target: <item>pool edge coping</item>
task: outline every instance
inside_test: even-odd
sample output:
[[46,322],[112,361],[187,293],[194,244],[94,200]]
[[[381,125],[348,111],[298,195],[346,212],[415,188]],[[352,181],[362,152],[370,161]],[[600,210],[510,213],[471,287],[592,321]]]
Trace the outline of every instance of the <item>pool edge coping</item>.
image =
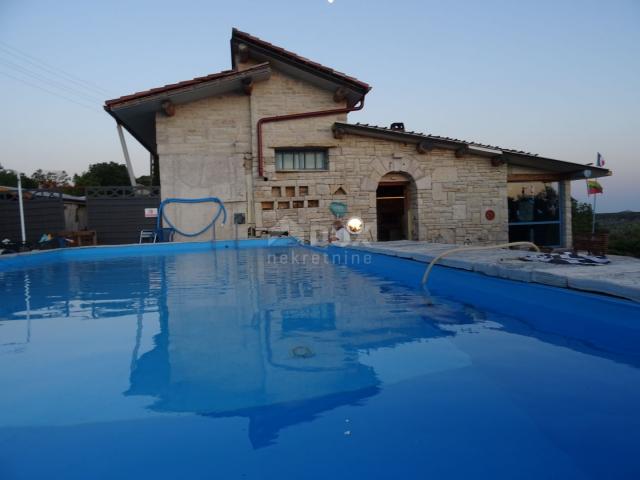
[[0,255],[0,273],[18,270],[22,268],[48,264],[61,260],[85,259],[90,260],[92,257],[97,260],[119,253],[124,257],[143,252],[147,254],[153,251],[158,253],[171,252],[196,252],[242,246],[247,247],[271,247],[300,245],[299,241],[295,236],[264,239],[247,239],[194,242],[148,243],[138,243],[118,245],[95,245],[45,250],[34,250],[4,255]]
[[[631,257],[614,257],[618,258],[629,258],[636,266],[612,273],[604,278],[586,274],[585,272],[595,273],[593,269],[601,269],[607,265],[600,266],[552,265],[540,262],[514,262],[526,252],[506,249],[497,249],[487,254],[472,252],[461,252],[455,256],[441,259],[436,265],[448,268],[473,272],[492,277],[526,283],[531,283],[570,290],[593,293],[627,300],[640,304],[640,281],[633,285],[628,285],[616,280],[615,275],[636,274],[640,279],[640,260],[636,260]],[[345,248],[353,250],[412,260],[424,264],[426,269],[428,264],[441,253],[447,250],[460,247],[459,245],[404,241],[398,245],[381,245],[388,242],[379,242],[371,244],[353,244],[337,246],[333,248]],[[411,246],[420,247],[431,246],[423,251],[406,248]],[[397,246],[405,248],[393,248]]]

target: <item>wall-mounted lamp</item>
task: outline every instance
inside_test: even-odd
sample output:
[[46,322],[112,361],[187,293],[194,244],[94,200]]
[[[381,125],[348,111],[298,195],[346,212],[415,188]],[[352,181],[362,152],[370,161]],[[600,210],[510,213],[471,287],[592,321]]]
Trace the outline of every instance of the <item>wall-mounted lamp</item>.
[[363,231],[364,227],[364,223],[361,218],[357,217],[351,217],[347,222],[346,227],[349,233],[352,234],[357,235],[361,233]]

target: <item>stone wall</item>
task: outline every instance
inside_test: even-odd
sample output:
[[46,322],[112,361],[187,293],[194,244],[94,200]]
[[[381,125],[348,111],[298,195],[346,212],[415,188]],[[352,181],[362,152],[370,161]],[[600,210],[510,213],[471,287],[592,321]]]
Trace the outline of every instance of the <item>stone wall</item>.
[[[250,97],[239,93],[205,99],[184,105],[177,105],[175,116],[169,117],[159,113],[156,117],[157,144],[160,161],[160,175],[162,198],[186,198],[219,197],[226,205],[229,218],[226,226],[217,225],[216,238],[232,238],[234,233],[232,225],[233,213],[237,212],[246,213],[247,183],[245,172],[245,160],[251,156],[251,128],[249,110]],[[168,205],[167,215],[177,227],[190,232],[199,230],[210,222],[213,214],[217,211],[217,206],[208,203],[189,205]],[[176,240],[210,240],[213,233],[209,231],[195,238],[176,235]],[[240,237],[246,237],[246,228],[239,228]]]
[[[341,201],[348,205],[350,215],[360,216],[365,221],[366,229],[363,239],[377,240],[376,203],[376,190],[381,177],[390,172],[403,172],[412,178],[417,192],[417,212],[413,212],[414,224],[411,229],[415,239],[447,243],[469,243],[479,244],[507,241],[506,166],[493,167],[489,159],[470,155],[458,159],[452,150],[435,149],[426,154],[418,154],[414,146],[399,142],[348,135],[340,140],[329,140],[329,172],[295,172],[278,173],[276,179],[261,183],[256,190],[257,208],[261,208],[261,202],[274,202],[274,210],[260,211],[264,227],[288,227],[298,236],[308,239],[314,229],[327,231],[333,218],[327,207],[333,201]],[[296,195],[290,199],[272,196],[274,187],[279,187],[281,195],[287,187],[293,187]],[[304,201],[305,208],[276,208],[279,202],[290,202],[292,207],[294,200]],[[497,214],[493,221],[486,220],[485,213],[489,208]],[[299,197],[299,186],[308,187],[307,197]],[[318,201],[318,208],[306,208],[309,200]]]
[[[289,231],[293,235],[309,241],[317,230],[326,235],[333,219],[328,207],[333,200],[348,204],[349,215],[361,216],[367,228],[361,239],[376,240],[376,189],[381,178],[390,172],[403,172],[412,179],[415,192],[411,231],[414,239],[450,243],[493,243],[507,240],[507,221],[506,166],[493,167],[487,158],[469,155],[457,159],[452,150],[436,149],[420,155],[412,144],[352,135],[335,140],[331,128],[334,122],[347,120],[345,114],[265,124],[263,134],[264,158],[264,178],[258,177],[256,124],[261,117],[338,108],[346,104],[333,102],[333,93],[290,77],[273,69],[270,80],[255,83],[251,97],[240,93],[222,96],[177,106],[175,116],[168,117],[158,114],[156,122],[161,181],[163,198],[218,196],[228,206],[230,217],[227,227],[218,229],[216,238],[233,238],[232,217],[234,212],[247,213],[248,224],[238,230],[245,238],[248,226]],[[275,147],[314,147],[328,148],[328,170],[307,172],[275,172]],[[213,208],[206,205],[170,206],[168,213],[176,225],[188,231],[198,230],[210,220]],[[494,210],[496,218],[490,221],[484,216],[487,209]],[[212,233],[206,233],[195,240],[209,240]]]
[[[254,191],[252,217],[258,227],[276,227],[308,238],[309,222],[326,221],[321,208],[309,207],[309,201],[318,200],[320,194],[329,188],[324,186],[332,175],[331,168],[340,163],[329,160],[330,172],[311,172],[287,173],[275,171],[275,148],[300,146],[330,148],[331,156],[337,143],[332,134],[331,127],[335,121],[346,121],[346,114],[325,116],[271,123],[264,123],[263,130],[264,177],[268,179],[258,178],[258,153],[256,125],[259,119],[272,116],[314,111],[328,110],[346,107],[346,102],[336,103],[333,99],[333,92],[321,89],[273,70],[269,81],[256,84],[251,97],[251,118],[253,145],[253,171]],[[269,201],[280,202],[289,201],[292,208],[278,210],[278,203],[274,203],[274,211],[263,210],[262,204]],[[273,190],[279,187],[283,196],[287,193],[286,187],[295,187],[294,197],[284,198],[273,197]],[[306,195],[300,195],[300,188],[305,186],[309,188]],[[302,202],[303,208],[293,208],[293,202]]]

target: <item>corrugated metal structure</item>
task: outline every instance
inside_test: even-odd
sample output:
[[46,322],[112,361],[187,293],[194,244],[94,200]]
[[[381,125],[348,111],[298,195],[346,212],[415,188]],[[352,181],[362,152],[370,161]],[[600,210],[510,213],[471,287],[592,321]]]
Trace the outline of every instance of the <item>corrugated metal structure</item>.
[[160,187],[128,186],[119,186],[117,187],[87,187],[86,192],[88,228],[97,232],[97,239],[99,244],[123,244],[138,243],[140,230],[145,229],[154,229],[156,225],[156,217],[145,217],[145,209],[152,208],[158,208],[160,203]]
[[[63,196],[61,192],[41,189],[23,189],[23,198],[27,242],[36,243],[43,234],[49,233],[53,234],[60,231],[65,230],[65,222]],[[16,242],[21,241],[18,193],[15,189],[9,189],[0,192],[0,240],[9,239]]]

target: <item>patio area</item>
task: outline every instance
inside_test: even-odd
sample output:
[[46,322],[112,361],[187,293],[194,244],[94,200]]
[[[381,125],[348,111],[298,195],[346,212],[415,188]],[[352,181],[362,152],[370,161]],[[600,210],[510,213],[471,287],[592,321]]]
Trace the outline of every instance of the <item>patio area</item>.
[[[640,302],[640,259],[612,255],[607,257],[611,263],[604,265],[567,265],[525,261],[519,259],[529,253],[524,250],[497,249],[480,251],[457,252],[438,261],[438,265],[482,273],[486,275],[524,282],[534,283],[610,295]],[[457,245],[412,241],[392,241],[350,245],[349,248],[414,260],[428,264],[436,257],[445,251],[461,247]]]

